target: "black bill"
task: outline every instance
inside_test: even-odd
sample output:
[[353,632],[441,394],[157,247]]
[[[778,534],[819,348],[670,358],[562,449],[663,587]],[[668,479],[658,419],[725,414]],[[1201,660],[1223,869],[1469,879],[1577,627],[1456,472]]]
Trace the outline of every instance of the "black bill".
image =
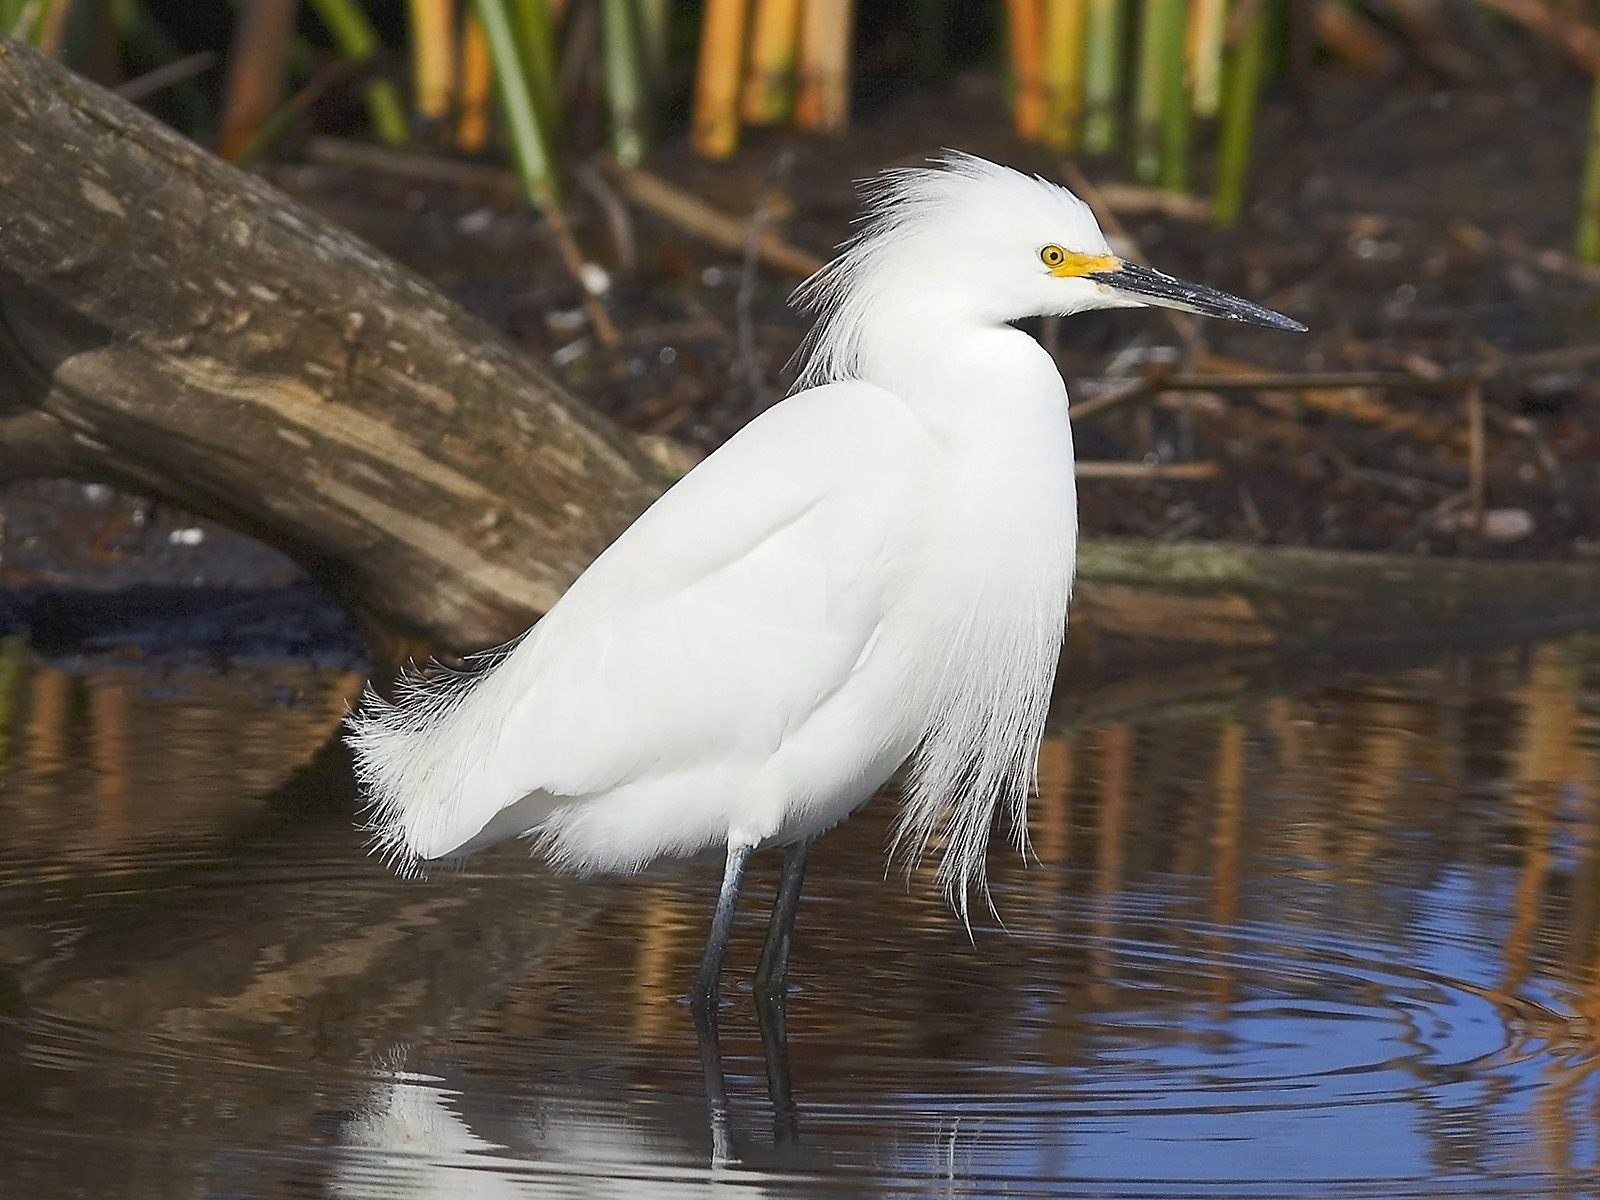
[[1151,268],[1123,261],[1115,270],[1092,273],[1087,278],[1150,304],[1287,331],[1305,332],[1306,326],[1286,316],[1251,302],[1205,286],[1181,280]]

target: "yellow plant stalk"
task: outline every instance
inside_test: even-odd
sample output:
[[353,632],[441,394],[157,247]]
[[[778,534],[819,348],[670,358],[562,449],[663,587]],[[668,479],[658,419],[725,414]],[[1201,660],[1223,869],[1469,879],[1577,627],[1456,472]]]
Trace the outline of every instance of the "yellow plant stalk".
[[796,63],[800,30],[801,0],[755,0],[756,5],[749,70],[745,81],[742,106],[744,119],[751,124],[775,124],[787,118],[794,104]]
[[1187,36],[1188,73],[1191,82],[1193,111],[1201,117],[1215,116],[1220,105],[1223,52],[1228,21],[1227,0],[1191,0]]
[[1076,150],[1080,140],[1083,106],[1083,81],[1086,0],[1044,0],[1043,27],[1044,59],[1042,72],[1045,108],[1042,138],[1046,145],[1058,150]]
[[450,113],[454,97],[457,52],[455,43],[456,16],[454,0],[408,0],[412,62],[414,101],[418,114],[427,121],[443,121]]

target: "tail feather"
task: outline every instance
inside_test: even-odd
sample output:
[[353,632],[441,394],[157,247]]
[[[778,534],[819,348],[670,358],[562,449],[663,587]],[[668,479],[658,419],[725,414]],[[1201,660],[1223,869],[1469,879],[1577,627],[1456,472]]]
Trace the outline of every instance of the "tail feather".
[[494,759],[512,697],[507,695],[508,674],[503,669],[516,644],[475,656],[467,670],[455,670],[435,664],[425,670],[410,667],[397,682],[392,701],[368,689],[348,719],[346,741],[354,755],[357,776],[364,799],[363,828],[369,833],[371,850],[402,875],[419,874],[425,861],[461,856],[501,809],[521,798],[502,781],[495,788],[483,768]]

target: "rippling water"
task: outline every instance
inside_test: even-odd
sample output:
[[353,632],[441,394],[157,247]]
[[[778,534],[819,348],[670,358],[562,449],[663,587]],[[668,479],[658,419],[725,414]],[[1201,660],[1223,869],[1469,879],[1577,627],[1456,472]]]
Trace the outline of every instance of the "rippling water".
[[740,1194],[1574,1196],[1600,1190],[1600,639],[1588,637],[1418,667],[1240,689],[1237,679],[1154,681],[1145,693],[1185,695],[1160,710],[1072,695],[1046,751],[1032,831],[1037,863],[993,851],[995,920],[964,933],[926,878],[885,880],[881,856],[893,803],[882,799],[818,845],[802,911],[787,1034],[794,1112],[774,1106],[748,988],[776,863],[756,868],[731,954],[722,1048],[729,1110],[714,1129],[691,1023],[682,1004],[720,871],[716,861],[670,864],[633,881],[561,880],[508,847],[426,882],[397,882],[363,856],[338,762],[323,747],[359,681],[354,674],[285,663],[209,668],[40,663],[17,641],[0,643],[0,1184],[5,1196],[454,1197]]

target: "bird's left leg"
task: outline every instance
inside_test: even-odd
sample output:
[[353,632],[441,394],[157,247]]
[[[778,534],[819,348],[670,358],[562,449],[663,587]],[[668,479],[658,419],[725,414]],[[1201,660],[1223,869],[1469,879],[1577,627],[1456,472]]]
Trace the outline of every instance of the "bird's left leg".
[[786,847],[768,931],[755,978],[756,1004],[767,1070],[769,1094],[773,1108],[774,1138],[777,1145],[790,1145],[798,1141],[797,1116],[790,1077],[786,1022],[786,981],[788,961],[811,838]]
[[759,1002],[782,1004],[786,985],[787,968],[796,917],[809,852],[813,839],[809,838],[789,845],[786,849],[768,931],[755,977],[755,990]]
[[697,1021],[702,1027],[708,1023],[714,1025],[718,999],[719,979],[735,915],[738,898],[746,863],[753,847],[730,842],[722,885],[701,963],[690,999]]

